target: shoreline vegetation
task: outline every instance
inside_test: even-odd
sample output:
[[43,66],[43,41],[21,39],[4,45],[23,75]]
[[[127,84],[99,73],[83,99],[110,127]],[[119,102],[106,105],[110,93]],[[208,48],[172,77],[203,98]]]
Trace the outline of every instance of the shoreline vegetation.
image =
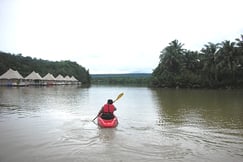
[[159,63],[152,73],[139,73],[117,74],[89,74],[89,70],[87,70],[83,67],[75,62],[67,61],[57,61],[55,62],[28,57],[24,57],[20,54],[14,55],[8,53],[0,52],[0,75],[1,75],[10,68],[17,69],[24,77],[33,71],[37,72],[42,76],[47,73],[50,73],[56,76],[60,74],[64,76],[68,75],[73,76],[84,85],[97,84],[103,84],[107,85],[111,84],[116,85],[140,85],[155,88],[197,88],[220,89],[243,88],[243,34],[240,38],[236,38],[234,42],[226,40],[219,43],[208,42],[200,51],[193,51],[183,48],[184,44],[180,43],[178,40],[174,40],[160,52]]
[[90,77],[89,70],[87,70],[83,67],[75,62],[69,61],[51,61],[33,58],[29,57],[25,57],[20,54],[15,55],[13,54],[2,52],[0,50],[0,76],[2,75],[10,69],[17,70],[25,79],[30,73],[34,72],[38,73],[43,79],[46,74],[51,74],[56,78],[61,75],[64,76],[73,76],[73,77],[78,80],[76,81],[81,83],[85,86],[90,84]]
[[241,35],[241,38],[238,38],[233,42],[226,40],[220,43],[209,43],[204,45],[200,52],[196,51],[191,51],[183,48],[184,44],[181,43],[177,40],[170,42],[168,46],[163,49],[160,53],[160,61],[157,67],[153,71],[151,79],[150,86],[154,87],[183,88],[212,88],[210,89],[224,88],[228,89],[235,88],[243,88],[243,35]]
[[140,85],[145,85],[149,87],[156,88],[194,88],[217,89],[222,89],[243,88],[243,35],[241,35],[241,38],[238,38],[233,42],[227,40],[220,43],[209,43],[204,45],[200,52],[188,50],[183,48],[184,44],[181,43],[177,40],[170,42],[168,46],[163,49],[160,53],[160,60],[158,66],[153,70],[152,74],[148,73],[115,74],[103,74],[91,75],[91,84],[97,84]]
[[149,85],[150,80],[151,76],[151,73],[129,73],[125,74],[91,74],[91,83],[94,84],[99,84],[110,85],[108,84],[117,85],[141,85],[145,86]]

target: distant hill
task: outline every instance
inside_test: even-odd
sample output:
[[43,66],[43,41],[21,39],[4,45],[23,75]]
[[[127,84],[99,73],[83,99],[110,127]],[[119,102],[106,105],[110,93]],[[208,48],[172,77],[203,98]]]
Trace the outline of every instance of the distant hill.
[[96,84],[116,84],[125,85],[129,84],[144,85],[149,85],[150,80],[151,76],[151,73],[129,73],[125,74],[91,74],[91,83]]
[[128,73],[124,74],[91,74],[91,78],[147,78],[151,77],[151,73]]

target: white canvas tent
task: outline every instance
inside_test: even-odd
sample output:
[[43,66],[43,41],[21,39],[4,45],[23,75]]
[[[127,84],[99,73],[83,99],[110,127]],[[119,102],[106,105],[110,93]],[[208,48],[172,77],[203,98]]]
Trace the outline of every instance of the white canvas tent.
[[43,78],[38,74],[40,73],[37,73],[34,71],[31,73],[26,77],[25,78],[25,79],[32,80],[43,80]]
[[66,76],[65,77],[65,83],[69,85],[70,83],[71,85],[71,79],[68,75]]
[[40,73],[37,73],[34,71],[31,73],[26,77],[25,77],[27,85],[42,85],[43,83],[43,78],[38,74]]
[[60,85],[61,85],[65,84],[65,79],[60,73],[55,79],[57,84]]
[[72,81],[77,82],[78,81],[73,75],[71,78]]
[[14,70],[10,68],[9,70],[0,76],[0,79],[23,79],[22,75],[17,71]]
[[70,79],[72,82],[72,84],[79,84],[79,82],[73,75]]
[[60,73],[56,78],[57,81],[64,81],[65,79]]
[[49,73],[47,74],[42,78],[39,74],[34,71],[32,71],[29,75],[24,78],[23,77],[19,72],[10,68],[10,69],[0,76],[0,86],[15,86],[42,85],[62,85],[64,84],[69,85],[82,84],[73,76],[68,76],[68,75],[64,77],[60,74],[55,78],[52,74]]
[[66,81],[70,81],[70,77],[67,75],[65,78]]
[[55,83],[55,77],[51,74],[50,73],[46,74],[43,78],[43,79],[46,83],[48,85],[54,85]]
[[51,74],[50,73],[46,74],[43,78],[43,80],[46,80],[55,81],[55,77]]
[[21,81],[24,79],[22,75],[17,71],[10,68],[9,70],[0,76],[0,85],[11,86],[22,86],[26,85]]
[[72,84],[77,84],[78,82],[78,80],[73,76],[71,77],[67,76],[69,75],[65,76],[65,78],[61,75],[59,74],[56,78],[56,82],[58,85],[67,84],[67,85]]

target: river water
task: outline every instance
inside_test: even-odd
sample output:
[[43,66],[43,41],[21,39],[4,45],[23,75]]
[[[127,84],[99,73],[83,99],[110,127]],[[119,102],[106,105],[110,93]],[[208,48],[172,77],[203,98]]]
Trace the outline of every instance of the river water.
[[[89,88],[83,88],[72,86],[58,86],[54,87],[28,87],[16,88],[0,87],[0,162],[64,162],[68,161],[87,162],[99,161],[110,162],[159,161],[157,162],[166,161],[200,161],[227,162],[231,161],[238,162],[243,162],[243,90],[192,90],[170,89],[152,89],[144,87],[100,86],[93,86]],[[123,91],[125,95],[114,104],[117,108],[116,114],[119,120],[119,125],[113,129],[102,129],[97,126],[97,122],[92,122],[100,108],[109,98],[114,99]]]

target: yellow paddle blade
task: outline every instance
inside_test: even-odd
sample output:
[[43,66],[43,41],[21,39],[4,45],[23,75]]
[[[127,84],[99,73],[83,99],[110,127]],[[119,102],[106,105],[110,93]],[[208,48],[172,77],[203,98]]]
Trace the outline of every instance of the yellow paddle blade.
[[113,102],[113,103],[119,99],[124,95],[124,93],[120,93],[117,97]]

